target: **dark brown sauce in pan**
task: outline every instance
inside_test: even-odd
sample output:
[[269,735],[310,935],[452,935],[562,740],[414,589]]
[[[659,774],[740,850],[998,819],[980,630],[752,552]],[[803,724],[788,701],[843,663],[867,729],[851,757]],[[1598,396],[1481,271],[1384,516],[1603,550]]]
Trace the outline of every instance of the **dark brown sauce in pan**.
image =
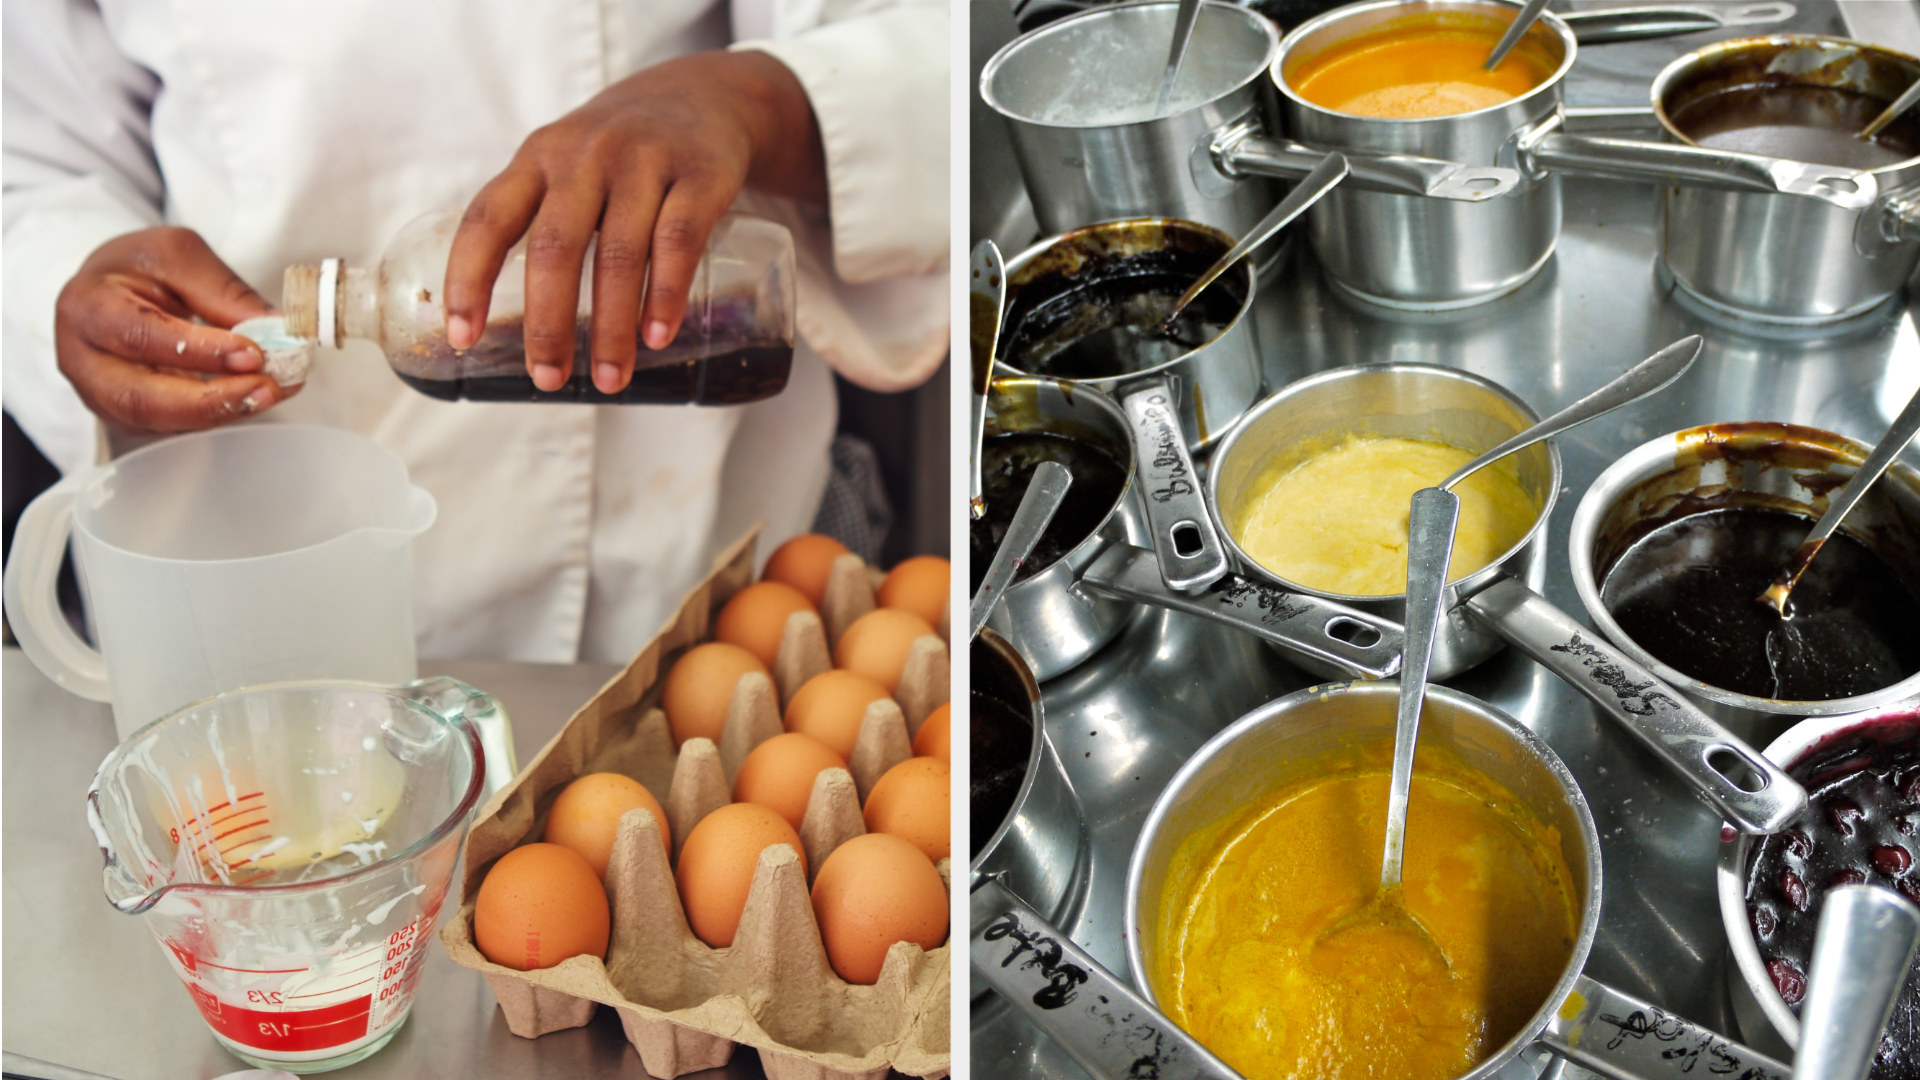
[[981,465],[985,515],[971,522],[969,564],[973,592],[977,592],[995,552],[1003,541],[1021,499],[1041,461],[1054,461],[1066,467],[1073,480],[1063,502],[1029,558],[1017,569],[1014,580],[1021,581],[1053,564],[1098,529],[1118,501],[1127,479],[1127,468],[1110,450],[1089,441],[1045,432],[1027,431],[991,435],[983,440]]
[[975,688],[970,695],[970,808],[971,854],[976,857],[1011,811],[1024,780],[1032,749],[1033,729],[1028,715],[994,696]]
[[1855,137],[1889,103],[1844,89],[1807,85],[1749,85],[1719,90],[1684,102],[1669,115],[1673,125],[1701,146],[1865,170],[1876,169],[1920,156],[1920,128],[1910,116],[1894,121],[1869,141]]
[[1820,702],[1879,690],[1920,671],[1920,600],[1881,558],[1843,532],[1830,539],[1791,593],[1788,620],[1756,600],[1791,559],[1814,521],[1774,509],[1734,508],[1687,515],[1641,536],[1606,572],[1601,600],[1628,637],[1668,665],[1711,686],[1758,697]]
[[1238,316],[1246,300],[1237,274],[1230,270],[1201,293],[1168,327],[1161,326],[1181,294],[1210,266],[1214,258],[1193,252],[1162,250],[1134,254],[1078,276],[1053,275],[1024,285],[1010,308],[1003,355],[1011,366],[1029,373],[1069,379],[1101,378],[1146,371],[1191,352],[1216,339]]

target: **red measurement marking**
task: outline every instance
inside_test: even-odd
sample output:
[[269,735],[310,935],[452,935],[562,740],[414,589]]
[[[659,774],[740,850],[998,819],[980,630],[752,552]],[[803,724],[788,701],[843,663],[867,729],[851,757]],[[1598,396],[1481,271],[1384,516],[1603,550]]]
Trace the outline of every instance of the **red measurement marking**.
[[202,852],[207,845],[234,833],[247,829],[266,825],[269,819],[263,819],[259,821],[244,825],[237,828],[202,841],[195,849],[196,853]]
[[198,963],[205,966],[219,968],[223,970],[256,974],[277,974],[306,972],[308,968],[284,969],[250,969],[227,966],[202,959],[198,959]]
[[235,1042],[261,1050],[285,1052],[300,1052],[322,1050],[354,1041],[366,1035],[369,1023],[371,994],[347,1002],[308,1010],[258,1010],[223,1002],[195,986],[188,986],[210,1027]]
[[349,985],[315,993],[287,995],[289,1000],[326,996],[339,993],[352,988],[374,982],[376,978],[369,978]]
[[[220,808],[211,808],[201,816],[208,819],[207,823],[211,826],[216,826],[227,820],[263,809],[263,807],[240,807],[235,809],[230,813],[218,818],[210,817]],[[244,802],[257,797],[259,793],[255,795],[245,797]]]
[[[229,802],[224,802],[208,808],[204,813],[211,814],[234,804]],[[238,801],[243,802],[263,796],[264,791],[245,795],[240,797]]]
[[272,830],[244,838],[218,847],[217,849],[223,857],[229,857],[235,852],[242,848],[272,839]]

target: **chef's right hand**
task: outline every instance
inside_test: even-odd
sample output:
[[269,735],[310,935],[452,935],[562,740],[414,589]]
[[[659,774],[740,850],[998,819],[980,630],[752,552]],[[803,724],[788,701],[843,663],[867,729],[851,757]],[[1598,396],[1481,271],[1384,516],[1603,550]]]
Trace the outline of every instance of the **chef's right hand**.
[[199,234],[181,227],[155,227],[117,237],[95,250],[61,292],[56,309],[55,338],[59,366],[88,408],[111,426],[134,433],[169,433],[211,428],[267,409],[299,388],[283,388],[261,372],[264,359],[255,343],[226,329],[246,319],[271,314],[273,309],[208,247]]

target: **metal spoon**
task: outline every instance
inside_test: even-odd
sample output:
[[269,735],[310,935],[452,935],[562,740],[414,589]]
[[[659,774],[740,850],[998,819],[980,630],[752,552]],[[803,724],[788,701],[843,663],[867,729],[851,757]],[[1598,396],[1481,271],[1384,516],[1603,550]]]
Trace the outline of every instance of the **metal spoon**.
[[1483,66],[1483,70],[1492,71],[1501,63],[1529,29],[1534,25],[1547,6],[1547,0],[1528,0],[1494,48]]
[[1288,195],[1238,242],[1195,280],[1179,297],[1160,325],[1163,330],[1169,327],[1183,310],[1203,291],[1242,258],[1246,256],[1316,203],[1349,174],[1349,164],[1345,156],[1337,152],[1330,152],[1321,159],[1320,163],[1290,191]]
[[1815,939],[1792,1074],[1793,1080],[1865,1080],[1893,1006],[1913,964],[1920,939],[1920,910],[1890,890],[1867,885],[1850,885],[1832,889],[1824,899]]
[[1037,467],[970,605],[968,641],[977,636],[1057,512],[1072,483],[1070,471],[1056,461],[1043,461]]
[[1796,551],[1790,564],[1757,599],[1778,612],[1782,618],[1790,618],[1787,609],[1789,594],[1826,541],[1836,530],[1844,517],[1893,462],[1898,454],[1920,431],[1920,392],[1916,392],[1856,473],[1830,500],[1828,508]]
[[1159,116],[1166,112],[1182,64],[1199,8],[1199,0],[1179,0],[1168,57],[1162,83],[1157,97],[1154,115]]
[[989,238],[976,246],[971,256],[970,321],[970,348],[973,378],[971,383],[969,508],[972,519],[982,518],[985,508],[981,472],[981,450],[986,413],[986,399],[991,386],[997,340],[999,336],[1005,291],[1004,267],[998,247]]
[[1689,335],[1660,350],[1594,391],[1468,462],[1439,485],[1442,490],[1450,490],[1472,473],[1505,456],[1665,388],[1688,370],[1703,348],[1703,338],[1698,335]]
[[1916,80],[1912,85],[1890,104],[1872,121],[1855,136],[1862,140],[1870,140],[1907,110],[1920,100],[1920,80]]

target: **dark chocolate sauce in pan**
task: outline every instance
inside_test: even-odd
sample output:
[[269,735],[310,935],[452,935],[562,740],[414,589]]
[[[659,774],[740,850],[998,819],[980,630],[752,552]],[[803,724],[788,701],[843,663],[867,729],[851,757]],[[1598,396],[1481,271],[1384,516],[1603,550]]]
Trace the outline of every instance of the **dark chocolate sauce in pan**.
[[[1780,995],[1797,1013],[1801,1007],[1821,905],[1829,889],[1844,884],[1867,884],[1893,889],[1920,904],[1920,742],[1920,718],[1902,717],[1873,723],[1816,747],[1787,772],[1809,790],[1809,814],[1785,831],[1757,840],[1750,858],[1746,892],[1749,919],[1762,957]],[[1897,1000],[1869,1077],[1873,1080],[1920,1080],[1920,973],[1910,975]]]
[[1714,91],[1686,101],[1669,115],[1674,126],[1702,146],[1779,157],[1797,161],[1868,170],[1895,164],[1920,155],[1920,128],[1909,115],[1890,124],[1869,141],[1855,136],[1883,110],[1888,102],[1843,89],[1811,85],[1749,85]]
[[973,591],[977,591],[1039,463],[1052,460],[1066,467],[1073,480],[1067,495],[1031,555],[1014,575],[1018,582],[1048,567],[1093,533],[1118,502],[1127,478],[1127,467],[1108,449],[1089,441],[1045,432],[1029,431],[991,435],[983,440],[981,470],[986,514],[971,522],[969,565]]
[[1246,297],[1236,274],[1229,272],[1209,286],[1168,326],[1162,326],[1181,294],[1212,264],[1213,258],[1192,252],[1161,250],[1132,255],[1077,278],[1051,276],[1022,286],[1009,311],[1004,356],[1012,367],[1033,374],[1076,379],[1100,378],[1145,371],[1189,353],[1217,338],[1240,313]]
[[976,857],[1011,811],[1024,780],[1032,746],[1033,730],[1028,714],[976,688],[970,693],[970,808],[971,854]]
[[1606,572],[1601,600],[1628,637],[1666,664],[1709,685],[1756,697],[1808,701],[1831,700],[1875,691],[1920,671],[1920,601],[1883,560],[1845,533],[1835,533],[1790,594],[1787,620],[1757,599],[1792,558],[1814,521],[1775,509],[1735,508],[1690,515],[1656,528],[1629,547]]

